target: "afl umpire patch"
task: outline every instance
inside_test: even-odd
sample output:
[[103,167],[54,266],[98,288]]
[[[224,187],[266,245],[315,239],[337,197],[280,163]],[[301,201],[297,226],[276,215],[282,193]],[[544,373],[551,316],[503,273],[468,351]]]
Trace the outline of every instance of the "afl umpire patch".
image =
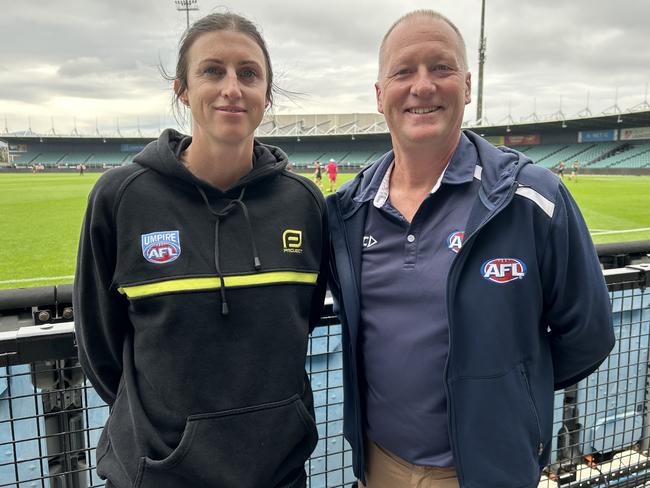
[[156,264],[166,264],[174,261],[180,256],[181,252],[180,238],[178,229],[173,231],[160,231],[141,235],[142,252],[145,259],[150,262]]

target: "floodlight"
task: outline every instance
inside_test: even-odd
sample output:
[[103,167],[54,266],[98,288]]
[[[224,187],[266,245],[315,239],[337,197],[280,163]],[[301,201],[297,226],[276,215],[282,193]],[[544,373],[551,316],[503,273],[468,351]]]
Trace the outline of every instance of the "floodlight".
[[177,11],[185,11],[186,14],[187,30],[189,30],[189,11],[199,11],[198,4],[198,0],[175,0]]

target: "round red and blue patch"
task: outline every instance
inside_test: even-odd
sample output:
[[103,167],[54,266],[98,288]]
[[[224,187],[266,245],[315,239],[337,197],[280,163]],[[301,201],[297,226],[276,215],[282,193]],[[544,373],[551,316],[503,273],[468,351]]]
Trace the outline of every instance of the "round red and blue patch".
[[495,283],[504,284],[516,280],[523,279],[526,273],[526,266],[524,262],[515,258],[496,258],[485,261],[481,267],[481,274],[485,279]]
[[448,236],[447,241],[447,247],[453,252],[457,254],[462,246],[463,241],[464,237],[464,231],[455,231]]

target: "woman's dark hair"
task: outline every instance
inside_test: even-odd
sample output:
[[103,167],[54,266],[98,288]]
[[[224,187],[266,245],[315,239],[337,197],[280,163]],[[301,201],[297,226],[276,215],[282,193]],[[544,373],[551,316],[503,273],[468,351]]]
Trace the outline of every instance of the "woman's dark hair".
[[227,12],[209,14],[193,23],[181,38],[179,47],[177,64],[174,76],[170,76],[162,69],[163,75],[169,81],[180,80],[180,89],[174,93],[172,104],[177,115],[183,113],[179,110],[180,100],[180,94],[187,89],[189,50],[198,37],[206,33],[228,30],[241,33],[251,38],[260,48],[264,54],[267,77],[267,83],[266,98],[271,106],[273,102],[273,95],[276,88],[273,82],[273,72],[269,53],[265,41],[254,23],[244,17],[234,13]]

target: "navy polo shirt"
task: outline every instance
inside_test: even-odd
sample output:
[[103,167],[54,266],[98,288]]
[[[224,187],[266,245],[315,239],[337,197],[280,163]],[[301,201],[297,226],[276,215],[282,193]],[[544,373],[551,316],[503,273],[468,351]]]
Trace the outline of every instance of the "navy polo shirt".
[[375,174],[371,184],[376,190],[368,211],[363,240],[361,283],[361,321],[359,350],[362,360],[362,387],[366,408],[367,435],[370,439],[413,464],[429,466],[449,467],[454,465],[449,439],[444,373],[448,350],[448,322],[446,292],[448,270],[462,243],[465,227],[480,185],[477,150],[463,133],[459,144],[439,181],[420,206],[410,223],[390,204],[389,183],[393,163],[390,159]]

